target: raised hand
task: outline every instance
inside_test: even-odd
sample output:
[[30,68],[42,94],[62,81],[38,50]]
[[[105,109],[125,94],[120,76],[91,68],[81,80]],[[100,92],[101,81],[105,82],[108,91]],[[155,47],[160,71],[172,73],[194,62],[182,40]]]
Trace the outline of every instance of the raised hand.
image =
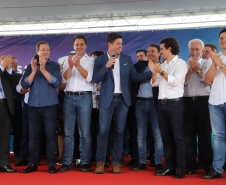
[[106,68],[110,68],[112,65],[115,65],[116,61],[115,57],[111,57],[106,64]]
[[47,61],[45,58],[39,58],[40,70],[40,71],[44,71],[45,70],[45,66]]
[[157,73],[161,73],[162,72],[161,65],[162,64],[158,63],[156,65],[155,63],[153,67],[155,72]]
[[68,64],[71,70],[73,68],[74,64],[73,59],[72,61],[73,56],[71,55],[69,55],[68,60]]
[[36,73],[37,71],[37,61],[33,58],[32,57],[31,64],[32,72]]
[[148,65],[153,75],[157,74],[157,73],[154,69],[154,65],[155,65],[152,60],[149,60],[149,61]]
[[0,60],[1,58],[1,63],[2,67],[4,67],[6,69],[10,69],[11,67],[12,58],[9,54],[8,56],[4,57],[6,56],[1,56]]
[[213,53],[211,57],[212,60],[215,64],[216,65],[220,67],[223,65],[221,64],[223,64],[221,59],[219,55],[215,53]]
[[74,65],[76,67],[80,66],[80,62],[81,56],[76,55],[73,59]]

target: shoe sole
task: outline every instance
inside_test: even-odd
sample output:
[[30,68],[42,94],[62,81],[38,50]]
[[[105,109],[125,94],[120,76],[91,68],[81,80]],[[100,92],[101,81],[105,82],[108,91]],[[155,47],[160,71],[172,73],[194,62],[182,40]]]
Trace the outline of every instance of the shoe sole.
[[105,172],[101,171],[95,171],[95,174],[103,174]]
[[13,171],[0,170],[0,172],[4,172],[11,173],[17,172],[17,170]]
[[62,170],[59,168],[58,171],[63,172],[71,170],[73,170],[73,166],[69,169],[68,169],[64,170],[66,169]]
[[90,172],[90,169],[81,169],[81,172]]
[[31,173],[37,171],[37,169],[35,170],[33,170],[29,172],[23,171],[21,172],[24,173]]

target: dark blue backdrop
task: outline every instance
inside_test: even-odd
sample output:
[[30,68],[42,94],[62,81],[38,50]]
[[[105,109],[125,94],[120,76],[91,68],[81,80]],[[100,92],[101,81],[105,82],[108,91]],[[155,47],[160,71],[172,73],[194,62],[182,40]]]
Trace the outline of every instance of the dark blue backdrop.
[[[180,51],[179,55],[186,61],[189,54],[187,45],[189,40],[196,38],[202,39],[204,43],[212,43],[218,46],[218,37],[219,31],[224,28],[206,28],[204,29],[191,29],[181,30],[159,31],[126,32],[122,33],[123,37],[123,53],[130,55],[135,63],[136,61],[136,57],[135,52],[139,49],[147,49],[150,44],[159,44],[161,39],[168,37],[173,37],[177,39],[179,43],[180,47]],[[46,35],[22,36],[0,37],[0,55],[12,55],[18,59],[19,68],[19,72],[27,65],[30,63],[31,59],[36,53],[35,46],[38,42],[43,40],[48,42],[52,48],[50,57],[53,61],[57,61],[61,57],[67,55],[69,51],[73,50],[72,43],[73,36],[77,34],[64,34],[60,35]],[[87,52],[89,55],[91,51],[96,50],[100,50],[107,51],[106,36],[107,38],[108,33],[94,33],[90,34],[83,34],[87,39]]]

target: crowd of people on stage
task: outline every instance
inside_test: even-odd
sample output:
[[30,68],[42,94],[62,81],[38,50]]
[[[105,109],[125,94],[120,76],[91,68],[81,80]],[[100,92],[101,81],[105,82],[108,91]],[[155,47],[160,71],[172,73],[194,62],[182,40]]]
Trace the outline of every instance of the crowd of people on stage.
[[[32,60],[22,74],[17,73],[17,58],[10,56],[2,56],[0,66],[0,172],[17,172],[9,164],[10,155],[9,151],[11,128],[14,136],[13,149],[17,161],[14,166],[27,166],[21,173],[29,173],[37,171],[43,152],[47,160],[49,173],[63,172],[80,167],[82,172],[90,172],[91,162],[96,161],[95,174],[103,174],[105,169],[111,164],[113,174],[121,173],[125,127],[128,127],[130,138],[130,148],[131,160],[126,166],[132,166],[131,170],[136,171],[147,169],[147,145],[150,145],[150,166],[155,168],[157,177],[170,175],[176,178],[183,178],[187,175],[197,174],[197,169],[204,169],[203,178],[207,179],[222,178],[225,167],[226,149],[226,28],[219,32],[219,46],[221,50],[217,55],[217,47],[213,44],[205,44],[199,39],[191,39],[188,44],[189,56],[184,60],[178,55],[180,48],[175,38],[165,38],[160,41],[160,45],[150,44],[147,50],[141,49],[136,52],[138,62],[134,64],[131,57],[122,53],[122,36],[117,33],[110,33],[107,37],[108,52],[98,51],[93,51],[90,56],[86,53],[87,43],[85,36],[78,35],[73,38],[73,47],[75,52],[71,52],[61,66],[49,59],[51,48],[47,42],[43,41],[38,42],[36,46],[37,55]],[[61,166],[57,170],[55,164],[62,160]],[[113,142],[112,156],[110,160],[110,146]],[[163,166],[163,155],[166,160]]]

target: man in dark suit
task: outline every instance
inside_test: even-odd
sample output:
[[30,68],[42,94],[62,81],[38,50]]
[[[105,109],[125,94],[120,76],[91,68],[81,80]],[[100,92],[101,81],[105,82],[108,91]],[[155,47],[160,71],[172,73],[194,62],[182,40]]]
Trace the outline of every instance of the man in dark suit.
[[110,33],[107,38],[108,52],[105,54],[95,59],[93,78],[93,80],[96,84],[102,81],[102,85],[100,93],[99,118],[99,131],[97,141],[97,154],[96,152],[97,165],[95,173],[101,174],[104,173],[104,164],[106,152],[107,142],[107,138],[109,130],[111,123],[111,119],[113,116],[114,130],[114,141],[113,150],[112,165],[113,173],[121,173],[121,170],[119,166],[120,160],[122,156],[123,148],[124,133],[126,122],[128,108],[131,104],[131,98],[129,81],[131,79],[135,81],[142,81],[147,80],[151,78],[152,74],[151,72],[144,73],[139,75],[134,68],[134,66],[130,56],[122,54],[122,36],[117,33]]
[[9,152],[10,139],[11,125],[11,121],[12,117],[14,114],[14,101],[12,93],[11,85],[12,85],[16,86],[18,83],[18,79],[15,73],[12,69],[11,65],[11,60],[12,60],[11,56],[6,56],[8,57],[1,57],[0,74],[0,172],[16,172],[16,170],[12,168],[9,164],[10,153]]

